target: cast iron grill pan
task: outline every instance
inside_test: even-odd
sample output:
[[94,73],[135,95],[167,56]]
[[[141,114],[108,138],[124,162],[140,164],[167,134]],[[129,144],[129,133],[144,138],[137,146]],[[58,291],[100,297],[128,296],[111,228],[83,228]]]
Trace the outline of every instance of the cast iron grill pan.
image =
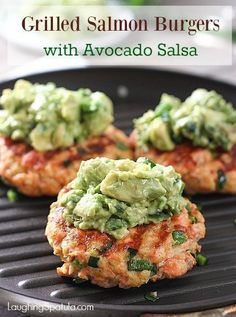
[[[202,267],[197,267],[183,277],[175,280],[163,280],[156,283],[150,283],[139,288],[126,290],[116,288],[110,289],[104,289],[86,282],[79,285],[73,284],[69,279],[61,278],[56,275],[55,268],[60,265],[60,261],[53,253],[44,236],[44,230],[50,203],[56,198],[38,198],[32,199],[21,196],[16,203],[9,203],[6,198],[6,186],[0,185],[0,300],[3,305],[8,301],[16,303],[28,302],[51,306],[62,303],[81,304],[93,304],[95,308],[94,312],[89,311],[80,313],[81,316],[119,316],[126,314],[132,316],[137,316],[144,312],[172,313],[198,311],[236,303],[236,227],[234,223],[236,216],[236,196],[222,195],[201,195],[191,198],[196,202],[201,203],[206,220],[207,236],[201,243],[203,248],[202,252],[209,257],[209,265]],[[128,133],[132,130],[132,119],[140,115],[147,109],[155,106],[162,92],[174,94],[184,99],[193,90],[199,87],[216,90],[229,100],[236,104],[236,91],[234,86],[198,77],[182,74],[138,68],[88,68],[39,74],[30,76],[26,79],[36,82],[44,83],[52,81],[59,85],[74,89],[78,87],[88,87],[94,90],[101,90],[108,94],[113,99],[115,104],[116,125]],[[154,290],[158,291],[159,300],[154,303],[149,302],[144,299],[144,294]],[[0,84],[0,90],[12,86],[15,80]],[[75,316],[79,313],[71,311],[65,315]],[[63,312],[54,312],[59,317]]]

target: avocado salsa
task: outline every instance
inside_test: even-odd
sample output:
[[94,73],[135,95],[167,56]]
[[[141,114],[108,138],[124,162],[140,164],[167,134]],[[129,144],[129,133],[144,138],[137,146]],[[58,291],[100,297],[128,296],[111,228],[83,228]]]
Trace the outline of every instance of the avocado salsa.
[[184,184],[179,176],[171,166],[165,167],[154,163],[145,158],[139,158],[136,162],[128,159],[116,160],[105,158],[97,158],[86,161],[83,161],[76,178],[68,185],[67,191],[59,194],[58,201],[58,205],[63,206],[63,216],[68,222],[81,229],[95,229],[109,234],[116,239],[124,238],[128,233],[128,229],[142,224],[157,223],[167,219],[175,214],[179,214],[184,206],[186,206],[186,201],[182,195]]
[[155,110],[150,110],[144,114],[141,118],[134,120],[135,128],[138,140],[138,146],[146,150],[151,146],[162,151],[170,151],[175,149],[176,144],[189,141],[195,146],[199,146],[208,148],[214,150],[218,148],[229,151],[236,143],[236,111],[231,104],[226,102],[221,95],[214,91],[208,91],[204,89],[197,89],[183,102],[174,96],[166,94],[162,95],[159,103]]
[[68,147],[76,143],[80,143],[90,136],[100,135],[113,122],[113,106],[111,101],[103,92],[92,92],[88,89],[81,89],[74,91],[63,88],[57,88],[52,82],[45,85],[37,84],[33,84],[24,80],[18,80],[13,89],[5,89],[0,99],[0,104],[2,108],[0,111],[0,135],[9,137],[13,140],[18,141],[22,141],[29,144],[37,151],[48,151]]

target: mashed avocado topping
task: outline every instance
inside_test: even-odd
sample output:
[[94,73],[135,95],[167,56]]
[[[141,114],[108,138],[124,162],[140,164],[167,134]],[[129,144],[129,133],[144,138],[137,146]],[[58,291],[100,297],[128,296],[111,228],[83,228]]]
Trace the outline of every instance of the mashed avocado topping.
[[191,141],[194,146],[206,147],[210,149],[215,149],[220,148],[226,150],[230,150],[236,142],[236,111],[231,104],[226,102],[223,97],[214,91],[208,91],[204,89],[196,89],[183,103],[179,99],[171,95],[163,94],[159,104],[154,111],[151,110],[147,112],[140,118],[135,120],[135,128],[138,138],[138,145],[146,150],[151,146],[164,151],[170,151],[174,149],[177,144],[186,141]]
[[5,89],[0,99],[0,103],[2,107],[0,111],[0,134],[9,137],[13,140],[19,141],[23,141],[29,144],[35,149],[39,151],[43,151],[54,150],[60,148],[64,148],[80,142],[90,136],[101,134],[113,121],[113,106],[111,101],[103,92],[96,92],[92,93],[89,89],[80,89],[76,91],[68,90],[64,88],[57,88],[52,82],[45,85],[35,84],[22,80],[18,80],[13,89]]
[[58,196],[58,204],[64,208],[63,216],[68,222],[81,229],[95,229],[109,234],[115,238],[120,239],[128,234],[128,229],[139,225],[151,223],[158,223],[169,218],[173,215],[179,213],[186,203],[182,195],[184,185],[180,177],[171,166],[166,167],[154,164],[146,158],[140,158],[135,162],[129,159],[117,160],[113,160],[105,158],[95,158],[82,163],[76,179],[69,184],[69,191],[63,193]]

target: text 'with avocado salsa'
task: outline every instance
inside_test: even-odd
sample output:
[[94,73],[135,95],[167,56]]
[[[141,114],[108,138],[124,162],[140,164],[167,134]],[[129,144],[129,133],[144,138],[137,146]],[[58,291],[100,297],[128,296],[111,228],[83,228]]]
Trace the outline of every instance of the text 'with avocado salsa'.
[[69,147],[74,144],[81,142],[90,136],[94,136],[99,135],[104,132],[109,125],[113,122],[113,106],[111,101],[103,92],[92,92],[88,89],[81,89],[74,91],[63,88],[57,88],[52,82],[45,85],[39,84],[33,84],[24,80],[18,80],[13,89],[5,89],[0,99],[0,104],[3,108],[0,112],[0,135],[8,137],[15,141],[22,141],[30,145],[37,151],[46,151]]
[[166,167],[154,164],[146,158],[140,158],[135,162],[129,159],[115,160],[104,158],[97,158],[82,162],[77,178],[72,181],[68,186],[66,191],[62,191],[58,198],[59,205],[63,207],[63,216],[68,222],[81,229],[93,229],[109,234],[116,239],[121,239],[129,233],[128,229],[139,225],[153,223],[158,223],[169,218],[173,215],[180,213],[182,208],[186,205],[186,201],[182,195],[184,184],[180,177],[171,166]]
[[184,102],[172,95],[164,94],[161,97],[160,102],[154,111],[150,110],[144,114],[141,118],[135,120],[135,129],[138,141],[138,146],[146,150],[151,146],[162,151],[169,151],[174,150],[177,144],[189,141],[195,146],[205,147],[211,149],[217,149],[230,150],[236,143],[236,111],[231,104],[226,102],[223,97],[214,91],[208,91],[204,89],[196,89]]

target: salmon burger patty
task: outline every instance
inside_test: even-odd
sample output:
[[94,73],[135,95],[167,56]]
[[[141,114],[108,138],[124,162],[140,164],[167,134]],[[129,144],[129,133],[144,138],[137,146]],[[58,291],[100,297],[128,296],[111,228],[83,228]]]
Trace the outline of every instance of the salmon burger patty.
[[205,237],[205,229],[204,218],[196,206],[182,196],[183,184],[180,177],[173,168],[153,164],[149,160],[142,158],[136,162],[129,160],[119,160],[115,161],[104,158],[96,158],[82,163],[76,179],[69,184],[59,193],[58,200],[52,204],[46,229],[46,235],[55,255],[59,256],[64,263],[57,271],[58,275],[79,279],[88,280],[95,284],[107,288],[117,286],[123,288],[138,287],[150,280],[155,281],[165,278],[175,278],[181,276],[190,270],[196,263],[196,256],[201,248],[197,241]]
[[113,118],[113,104],[110,98],[102,92],[81,88],[76,91],[57,86],[53,83],[41,84],[34,84],[24,80],[18,80],[15,84],[13,89],[4,89],[0,100],[1,107],[0,114],[0,175],[5,182],[15,187],[21,192],[30,196],[57,195],[61,188],[75,177],[81,161],[100,156],[106,156],[112,158],[128,158],[132,156],[127,139],[124,133],[112,126]]
[[37,196],[46,195],[50,196],[57,195],[62,188],[75,177],[79,168],[81,161],[100,156],[104,156],[115,159],[122,158],[132,158],[132,153],[129,147],[128,140],[124,133],[111,125],[102,135],[91,137],[81,144],[71,146],[63,150],[58,150],[41,152],[37,151],[25,143],[15,142],[8,138],[0,137],[0,174],[4,182],[17,188],[22,193],[29,196]]
[[[150,281],[156,281],[165,278],[176,278],[183,275],[193,268],[196,263],[194,254],[200,251],[201,248],[197,241],[205,237],[205,230],[204,219],[200,212],[194,204],[189,205],[192,215],[197,223],[193,223],[189,217],[189,212],[185,208],[181,214],[158,224],[151,224],[139,226],[129,229],[129,233],[125,238],[118,240],[112,239],[108,234],[93,230],[82,230],[70,225],[63,217],[63,208],[56,203],[52,206],[53,210],[50,214],[46,231],[47,237],[51,246],[53,247],[55,255],[59,256],[64,263],[57,271],[58,275],[89,280],[93,283],[106,288],[117,286],[124,288],[137,287]],[[183,243],[175,242],[174,237],[179,234],[188,238]],[[95,250],[99,255],[93,256]],[[143,269],[139,267],[143,265]]]
[[130,137],[130,141],[135,152],[135,157],[145,156],[157,163],[165,165],[173,165],[177,172],[181,174],[186,185],[185,189],[187,193],[193,194],[198,193],[209,193],[218,192],[236,194],[236,111],[231,104],[225,101],[222,96],[214,91],[208,91],[204,89],[197,89],[183,102],[179,99],[171,95],[163,94],[155,110],[150,110],[134,121],[134,130]]
[[186,185],[185,187],[185,191],[190,194],[219,192],[224,193],[236,194],[236,145],[230,151],[218,153],[218,154],[213,153],[208,149],[194,146],[188,143],[179,145],[177,145],[175,149],[171,151],[161,151],[153,147],[146,150],[144,150],[136,146],[136,138],[134,134],[130,138],[132,146],[135,148],[135,157],[145,156],[157,163],[165,165],[165,166],[172,165],[178,173],[182,174],[182,178]]

